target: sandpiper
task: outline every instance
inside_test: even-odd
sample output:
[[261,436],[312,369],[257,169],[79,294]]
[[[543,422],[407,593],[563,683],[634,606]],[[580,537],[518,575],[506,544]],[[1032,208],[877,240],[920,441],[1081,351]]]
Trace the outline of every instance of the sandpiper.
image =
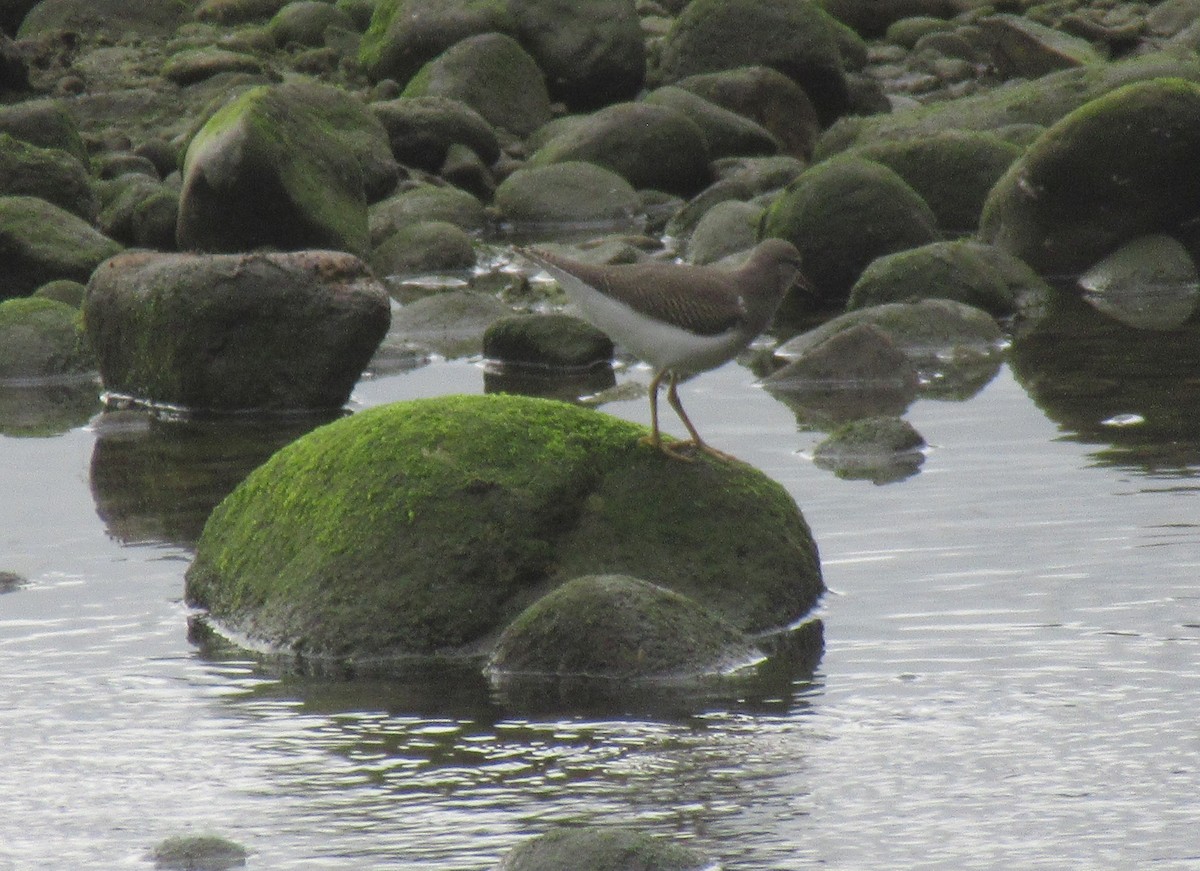
[[[788,290],[802,278],[799,251],[788,241],[772,238],[759,243],[742,267],[732,271],[714,267],[657,262],[615,265],[590,265],[539,249],[518,249],[521,254],[551,274],[580,309],[585,318],[632,354],[652,366],[655,372],[649,387],[652,432],[643,440],[674,458],[691,460],[676,448],[689,446],[721,459],[734,459],[704,442],[683,409],[676,389],[679,377],[711,369],[733,358],[767,327]],[[667,381],[667,399],[689,432],[691,441],[664,443],[658,424],[657,394],[664,377]]]

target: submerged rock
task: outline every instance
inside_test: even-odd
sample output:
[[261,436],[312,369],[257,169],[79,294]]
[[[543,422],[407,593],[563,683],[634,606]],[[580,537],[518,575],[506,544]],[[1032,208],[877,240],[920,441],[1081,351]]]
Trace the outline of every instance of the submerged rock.
[[834,472],[838,477],[850,479],[866,479],[878,484],[892,483],[915,474],[923,462],[925,441],[912,425],[898,417],[876,417],[851,422],[834,431],[830,436],[818,445],[814,453],[814,464]]
[[342,407],[389,324],[388,294],[359,259],[340,252],[310,251],[285,254],[211,255],[131,253],[106,261],[91,277],[84,304],[84,317],[106,389],[147,403],[216,411],[325,409]]
[[489,660],[488,669],[494,676],[584,677],[630,680],[685,679],[722,673],[748,664],[763,656],[744,634],[688,597],[638,579],[622,575],[585,576],[568,581],[529,606],[503,631]]
[[1192,256],[1180,242],[1170,236],[1155,234],[1132,240],[1081,275],[1078,283],[1084,291],[1084,298],[1097,309],[1128,325],[1148,329],[1174,329],[1188,321],[1200,301],[1200,276]]
[[157,844],[151,852],[155,867],[164,871],[225,871],[232,868],[244,866],[248,853],[243,846],[220,836],[203,834],[173,836]]
[[590,871],[701,871],[715,866],[701,854],[696,851],[633,829],[594,826],[575,828],[559,828],[527,841],[510,851],[497,866],[496,871],[555,871],[559,869],[586,869]]
[[483,354],[488,361],[504,365],[521,365],[571,369],[590,368],[611,363],[614,351],[613,342],[608,336],[582,319],[561,313],[542,315],[516,315],[498,320],[489,327],[483,338]]
[[791,624],[811,607],[823,590],[815,543],[796,505],[781,487],[749,467],[738,463],[679,463],[638,442],[645,428],[563,403],[512,396],[455,396],[377,407],[321,428],[289,445],[247,478],[211,515],[187,578],[187,601],[207,609],[215,624],[255,643],[318,662],[333,660],[368,668],[407,655],[483,651],[536,598],[577,576],[599,573],[632,573],[683,595],[746,633]]

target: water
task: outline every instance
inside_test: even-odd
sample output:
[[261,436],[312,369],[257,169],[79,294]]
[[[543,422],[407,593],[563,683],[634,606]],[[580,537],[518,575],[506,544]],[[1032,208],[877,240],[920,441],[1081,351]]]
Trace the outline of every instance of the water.
[[[214,831],[249,848],[251,869],[486,869],[514,844],[557,823],[629,823],[699,847],[731,869],[794,869],[1198,867],[1200,832],[1194,824],[1200,780],[1200,570],[1200,406],[1192,403],[1200,370],[1157,334],[1145,333],[1139,349],[1170,348],[1160,367],[1144,366],[1139,390],[1107,370],[1130,356],[1112,343],[1085,357],[1097,380],[1084,384],[1018,348],[990,382],[967,401],[917,400],[904,415],[931,444],[919,474],[886,486],[838,478],[808,460],[822,434],[806,430],[737,363],[688,382],[680,393],[705,437],[779,479],[800,503],[820,545],[829,592],[821,607],[827,647],[814,675],[772,695],[664,711],[531,710],[493,697],[470,675],[347,684],[272,673],[236,656],[205,658],[189,640],[182,580],[206,505],[306,422],[280,433],[246,425],[233,439],[207,430],[149,427],[134,415],[89,421],[87,403],[57,435],[0,438],[0,567],[29,581],[0,601],[0,869],[150,868],[147,850],[170,835]],[[364,381],[354,395],[357,406],[484,388],[481,366],[458,360]],[[607,404],[610,413],[646,423],[644,398]],[[618,380],[649,380],[636,368]]]

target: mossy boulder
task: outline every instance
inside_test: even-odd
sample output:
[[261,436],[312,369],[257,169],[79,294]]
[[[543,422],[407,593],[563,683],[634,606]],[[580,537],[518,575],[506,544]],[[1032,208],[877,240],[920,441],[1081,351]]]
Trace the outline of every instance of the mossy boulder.
[[467,270],[474,266],[476,257],[472,238],[459,227],[449,222],[433,220],[410,223],[396,229],[371,253],[370,264],[378,275],[410,274]]
[[365,106],[341,90],[321,85],[300,82],[249,89],[213,114],[190,142],[184,160],[177,238],[180,249],[221,252],[245,251],[266,246],[287,250],[325,247],[361,254],[367,249],[367,203],[387,193],[395,184],[397,169],[390,152],[386,132]]
[[452,396],[377,407],[318,429],[280,451],[247,478],[211,515],[187,575],[186,598],[227,631],[289,653],[368,665],[401,656],[484,652],[523,609],[565,581],[587,574],[632,574],[689,597],[744,632],[788,625],[809,610],[823,590],[815,544],[797,506],[782,488],[743,463],[675,462],[638,440],[646,429],[591,410],[553,401],[511,396]]
[[[787,238],[801,251],[805,275],[817,290],[793,301],[813,308],[834,309],[842,307],[863,270],[877,257],[930,243],[937,239],[936,218],[929,206],[898,174],[880,163],[852,156],[839,156],[811,167],[790,184],[768,207],[761,226],[763,236]],[[785,299],[785,309],[792,307]]]
[[1038,125],[1048,127],[1088,102],[1128,84],[1170,76],[1200,83],[1200,56],[1190,49],[1140,55],[1104,64],[1095,64],[1049,74],[1035,80],[952,100],[940,101],[901,112],[869,116],[847,116],[838,120],[819,140],[815,158],[822,159],[856,145],[896,139],[914,140],[953,129],[980,132],[1000,132],[1018,125]]
[[64,303],[44,298],[19,298],[0,303],[0,381],[16,379],[40,379],[82,374],[95,369],[95,362],[80,326],[78,309]]
[[262,72],[264,65],[262,60],[246,52],[225,50],[211,47],[185,49],[171,55],[163,64],[160,71],[162,77],[181,86],[193,85],[223,74],[254,74]]
[[586,3],[565,3],[560,0],[508,0],[508,7],[515,20],[515,35],[544,71],[551,97],[576,110],[588,110],[635,97],[644,82],[646,64],[645,44],[635,4],[630,0],[590,0]]
[[176,0],[52,0],[42,0],[25,16],[17,33],[19,38],[28,38],[54,31],[73,31],[79,33],[96,33],[103,32],[116,35],[138,34],[146,36],[163,36],[171,34],[190,17],[192,4]]
[[686,115],[674,108],[646,103],[618,103],[600,110],[563,128],[532,155],[528,164],[538,166],[569,161],[583,161],[597,164],[618,173],[636,189],[652,189],[685,196],[696,194],[711,181],[710,157],[702,130]]
[[1015,314],[1024,300],[1043,300],[1051,291],[1049,286],[1023,261],[999,248],[970,240],[937,242],[884,256],[869,264],[851,290],[846,307],[855,309],[895,302],[911,302],[928,298],[950,299],[978,307],[997,317]]
[[582,319],[561,312],[541,315],[516,315],[499,320],[489,326],[483,337],[483,355],[490,362],[506,365],[531,366],[561,369],[580,369],[610,364],[614,351],[613,342],[607,335]]
[[1072,274],[1086,269],[1129,240],[1149,233],[1174,233],[1200,218],[1200,176],[1191,170],[1200,160],[1200,85],[1179,79],[1162,79],[1126,86],[1080,107],[1047,130],[1006,173],[987,198],[980,226],[980,237],[1020,257],[1044,275]]
[[270,18],[289,2],[289,0],[202,0],[195,9],[194,16],[198,21],[229,25],[233,25]]
[[6,133],[17,139],[43,148],[60,150],[75,157],[85,167],[89,159],[88,151],[83,142],[78,123],[61,101],[50,99],[36,99],[0,107],[0,132]]
[[685,679],[728,672],[763,656],[745,634],[686,596],[626,575],[592,575],[568,581],[532,604],[505,629],[490,657],[487,669],[496,676],[581,677],[633,680]]
[[401,164],[436,173],[443,165],[450,147],[457,144],[468,146],[488,165],[495,163],[501,152],[494,127],[478,112],[460,100],[431,96],[403,98],[373,103],[370,108],[386,130],[393,155]]
[[368,214],[370,237],[374,246],[382,243],[387,237],[403,227],[424,221],[442,221],[450,223],[468,232],[478,232],[487,228],[489,224],[487,212],[481,202],[470,193],[449,185],[419,184],[408,188],[370,207]]
[[515,34],[516,23],[507,3],[502,0],[381,0],[377,4],[369,27],[361,42],[359,58],[369,76],[375,80],[390,78],[403,84],[409,81],[423,65],[456,43],[471,36],[487,33]]
[[973,232],[977,227],[985,200],[995,184],[1023,152],[1022,148],[991,133],[949,130],[913,139],[904,139],[873,143],[848,152],[883,164],[894,170],[921,196],[934,212],[940,229],[949,233]]
[[814,449],[814,464],[835,473],[839,478],[869,480],[876,484],[892,483],[914,475],[923,463],[925,440],[911,424],[900,417],[890,416],[879,416],[849,422],[839,427]]
[[488,33],[469,37],[455,44],[423,66],[406,85],[401,97],[440,97],[458,100],[474,109],[492,125],[523,137],[551,119],[550,99],[542,72],[533,59],[514,39],[504,34]]
[[340,252],[310,251],[285,254],[215,255],[130,253],[111,259],[98,268],[89,282],[83,310],[86,326],[106,389],[145,403],[209,411],[287,411],[341,408],[387,329],[391,314],[386,291],[357,258]]
[[664,86],[651,92],[644,97],[645,102],[675,108],[695,122],[703,132],[710,157],[714,160],[727,157],[740,156],[771,155],[781,151],[781,144],[768,130],[749,118],[720,106],[695,93],[676,86]]
[[40,198],[24,196],[1,196],[0,201],[0,276],[0,299],[30,295],[45,282],[63,278],[85,282],[98,264],[122,250],[122,246],[99,232],[81,218]]
[[74,156],[58,149],[42,148],[0,132],[0,195],[38,197],[71,212],[88,221],[94,220],[97,213],[98,201],[91,177],[86,167]]
[[839,25],[816,4],[800,0],[694,0],[681,13],[663,42],[658,74],[665,84],[693,75],[749,66],[766,66],[780,71],[799,84],[812,101],[823,124],[829,124],[849,107],[849,92],[839,47]]
[[999,74],[1007,79],[1017,77],[1036,78],[1058,70],[1103,62],[1108,58],[1099,52],[1090,41],[1019,15],[1001,14],[980,19],[978,24]]
[[586,869],[590,871],[698,871],[716,866],[697,851],[646,833],[624,828],[591,826],[558,828],[523,843],[504,856],[495,871],[558,871],[562,869]]
[[808,95],[797,83],[779,71],[767,66],[750,66],[689,76],[674,82],[676,86],[705,98],[711,102],[754,121],[772,134],[781,145],[784,153],[806,160],[811,157],[821,129],[821,121]]
[[349,14],[331,3],[314,0],[298,0],[289,3],[278,11],[266,26],[278,46],[285,47],[292,44],[311,47],[326,45],[326,32],[332,28],[352,32],[356,25]]
[[560,163],[519,169],[506,178],[495,191],[494,205],[505,221],[520,225],[631,222],[640,211],[641,202],[634,188],[619,174],[596,164],[579,161],[568,161]]

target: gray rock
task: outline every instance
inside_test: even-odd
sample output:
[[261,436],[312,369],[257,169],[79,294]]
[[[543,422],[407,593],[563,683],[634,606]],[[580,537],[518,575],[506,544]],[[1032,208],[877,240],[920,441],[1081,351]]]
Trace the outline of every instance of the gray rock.
[[162,404],[212,411],[331,409],[341,407],[388,327],[390,313],[387,293],[357,258],[340,252],[309,251],[286,254],[211,255],[130,253],[108,260],[90,279],[84,305],[85,321],[107,390],[152,405]]
[[14,138],[43,148],[61,150],[79,160],[84,166],[88,165],[89,155],[81,137],[78,124],[61,101],[47,99],[37,99],[0,107],[0,132],[6,133]]
[[733,199],[716,204],[703,214],[688,240],[686,247],[687,261],[700,265],[714,263],[729,255],[748,250],[757,243],[757,228],[764,211],[763,207]]
[[393,357],[410,357],[422,354],[437,354],[449,358],[480,354],[485,332],[493,323],[512,314],[512,310],[493,296],[464,290],[450,290],[422,297],[404,306],[393,319],[392,328],[384,341],[381,352]]
[[1181,326],[1191,318],[1200,300],[1200,276],[1192,256],[1182,244],[1170,236],[1155,233],[1129,242],[1082,274],[1078,282],[1085,292],[1085,299],[1099,310],[1126,324],[1143,329],[1173,329]]
[[241,845],[220,836],[203,834],[173,836],[162,841],[150,852],[156,868],[162,871],[225,871],[232,868],[244,866],[249,852]]
[[164,63],[160,72],[164,78],[181,86],[189,86],[223,74],[232,73],[261,73],[264,68],[262,61],[248,53],[207,47],[186,49],[171,55]]
[[675,86],[665,86],[651,92],[644,97],[645,102],[675,108],[695,122],[703,132],[710,158],[714,160],[726,157],[741,156],[771,155],[780,152],[780,143],[768,130],[746,117],[721,107],[698,95]]
[[82,33],[137,34],[149,36],[163,36],[171,34],[188,19],[190,9],[176,0],[140,0],[134,4],[127,0],[42,0],[23,19],[17,34],[22,39],[53,31],[73,31]]
[[82,219],[39,198],[19,196],[0,197],[0,248],[4,253],[4,265],[0,273],[0,299],[32,294],[39,286],[51,280],[64,278],[85,282],[99,263],[121,251],[122,245],[103,235]]
[[410,224],[425,221],[446,221],[469,233],[475,233],[485,230],[489,224],[486,210],[476,197],[458,188],[446,185],[420,184],[409,188],[371,206],[368,213],[369,228],[372,245],[377,246],[399,229]]
[[267,25],[267,29],[279,47],[285,47],[292,44],[307,46],[324,46],[326,42],[326,33],[331,28],[349,31],[356,29],[354,21],[346,12],[331,3],[314,0],[299,0],[289,3],[278,11]]
[[1091,42],[1017,15],[1003,14],[982,18],[977,22],[992,53],[993,62],[1003,77],[1036,78],[1058,70],[1103,62],[1108,58],[1096,51]]
[[814,452],[814,465],[835,472],[839,478],[871,480],[875,484],[892,483],[914,475],[923,463],[925,440],[913,426],[899,417],[884,416],[854,421],[840,427],[818,445]]
[[549,120],[551,116],[550,100],[543,75],[536,63],[513,38],[499,33],[486,33],[464,39],[422,66],[405,87],[402,97],[440,97],[458,100],[473,108],[491,124],[519,136],[525,136]]

